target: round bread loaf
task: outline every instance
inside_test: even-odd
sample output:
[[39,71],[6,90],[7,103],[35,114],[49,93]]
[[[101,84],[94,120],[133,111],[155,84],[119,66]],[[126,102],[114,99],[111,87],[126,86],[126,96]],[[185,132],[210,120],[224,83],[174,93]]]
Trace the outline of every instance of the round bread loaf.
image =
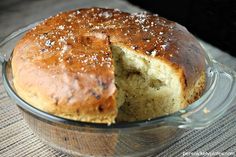
[[47,19],[31,30],[20,40],[14,50],[12,58],[13,82],[17,93],[26,101],[32,105],[44,111],[66,118],[82,121],[100,123],[114,123],[116,118],[120,121],[128,121],[148,119],[174,112],[185,107],[200,97],[205,87],[205,70],[204,51],[196,39],[181,25],[158,16],[147,13],[135,13],[133,14],[122,12],[116,9],[92,8],[87,8],[61,13]]

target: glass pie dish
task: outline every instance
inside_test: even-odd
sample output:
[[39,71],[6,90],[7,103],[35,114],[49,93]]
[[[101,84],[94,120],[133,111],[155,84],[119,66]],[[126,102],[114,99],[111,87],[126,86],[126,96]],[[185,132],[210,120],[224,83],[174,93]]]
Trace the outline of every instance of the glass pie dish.
[[143,156],[159,152],[170,145],[178,137],[184,132],[186,128],[191,129],[198,129],[207,127],[213,122],[222,116],[223,113],[232,106],[236,97],[236,73],[229,68],[217,62],[205,54],[207,85],[203,94],[200,99],[191,104],[186,108],[174,113],[164,116],[155,118],[150,120],[120,123],[110,125],[81,122],[62,118],[42,111],[30,105],[20,97],[17,94],[12,83],[13,79],[11,69],[11,62],[10,58],[17,41],[30,29],[39,23],[37,22],[15,32],[8,36],[4,41],[0,43],[0,57],[2,64],[2,77],[4,86],[8,94],[18,106],[25,120],[36,135],[44,142],[55,149],[74,156]]

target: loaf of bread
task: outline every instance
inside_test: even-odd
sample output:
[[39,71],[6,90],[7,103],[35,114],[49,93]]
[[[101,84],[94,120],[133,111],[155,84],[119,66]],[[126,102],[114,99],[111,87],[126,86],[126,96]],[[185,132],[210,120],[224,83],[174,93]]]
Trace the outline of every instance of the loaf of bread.
[[91,8],[87,8],[61,13],[47,19],[31,30],[20,40],[14,50],[12,58],[13,82],[18,95],[33,106],[39,109],[61,117],[87,122],[102,123],[112,124],[116,121],[130,121],[150,119],[175,112],[186,107],[200,97],[205,87],[205,68],[204,51],[196,39],[181,25],[158,16],[147,13],[133,13],[133,14],[122,12],[117,9]]

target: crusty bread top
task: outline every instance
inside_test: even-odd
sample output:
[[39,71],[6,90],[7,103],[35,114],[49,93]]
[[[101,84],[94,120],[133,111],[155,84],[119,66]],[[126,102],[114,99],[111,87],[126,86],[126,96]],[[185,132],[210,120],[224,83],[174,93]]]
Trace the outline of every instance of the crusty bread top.
[[[82,9],[59,14],[54,17],[48,19],[38,26],[28,34],[28,39],[30,35],[34,40],[40,44],[41,51],[49,51],[42,54],[51,54],[67,48],[62,46],[64,46],[66,42],[74,50],[74,46],[84,52],[83,47],[88,51],[93,51],[98,55],[102,53],[96,53],[100,47],[104,51],[108,51],[106,45],[101,46],[102,43],[96,43],[97,47],[94,47],[93,39],[85,38],[88,36],[104,39],[109,38],[110,42],[115,43],[123,44],[145,55],[150,55],[168,60],[176,65],[181,67],[184,71],[187,83],[191,84],[196,81],[199,75],[204,68],[204,58],[201,53],[204,51],[196,40],[186,29],[186,28],[174,22],[165,19],[156,15],[145,13],[137,13],[131,14],[122,12],[116,9],[87,8],[89,9]],[[85,64],[84,68],[78,68],[81,70],[87,71],[90,67]],[[109,63],[107,61],[101,60],[98,65],[103,65]],[[90,56],[80,58],[80,60],[86,60],[90,58]],[[41,52],[39,56],[41,57]]]
[[[146,13],[139,13],[131,14],[120,11],[116,9],[90,8],[61,13],[44,21],[40,24],[31,30],[23,37],[15,48],[12,61],[13,73],[16,82],[22,87],[29,90],[37,90],[44,94],[45,99],[53,99],[56,106],[53,110],[62,112],[66,110],[70,111],[77,110],[84,113],[114,112],[114,116],[117,111],[114,96],[116,89],[114,82],[114,70],[111,51],[109,46],[110,44],[123,45],[134,50],[141,55],[145,55],[165,60],[172,66],[181,71],[184,76],[182,81],[186,89],[193,87],[204,69],[204,63],[203,50],[194,37],[181,25],[158,16]],[[34,89],[32,86],[38,86]],[[105,103],[109,100],[110,103]]]

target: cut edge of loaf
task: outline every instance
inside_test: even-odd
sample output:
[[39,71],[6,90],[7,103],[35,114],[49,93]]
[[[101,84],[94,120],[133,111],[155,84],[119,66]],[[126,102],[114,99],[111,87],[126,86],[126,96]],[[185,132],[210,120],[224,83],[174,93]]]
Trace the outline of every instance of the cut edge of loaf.
[[171,63],[167,61],[160,58],[156,58],[151,56],[145,56],[129,48],[124,45],[118,44],[114,44],[112,47],[113,56],[115,61],[115,65],[116,85],[118,89],[118,93],[119,97],[117,98],[118,106],[121,106],[118,113],[117,121],[132,121],[150,119],[170,114],[186,107],[200,97],[204,88],[205,82],[205,74],[204,72],[194,86],[195,87],[186,87],[185,80],[182,69],[177,67]]

